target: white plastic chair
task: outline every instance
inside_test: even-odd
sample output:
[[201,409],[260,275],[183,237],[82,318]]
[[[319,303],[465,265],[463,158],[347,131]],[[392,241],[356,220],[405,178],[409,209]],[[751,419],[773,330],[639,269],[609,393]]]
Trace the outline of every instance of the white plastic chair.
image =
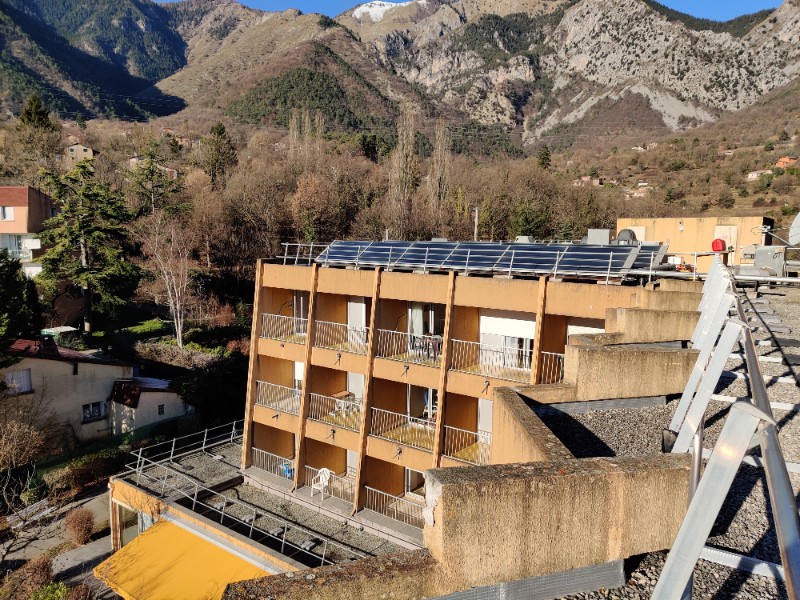
[[311,489],[311,495],[313,499],[315,489],[319,490],[322,496],[322,500],[324,500],[324,493],[329,483],[332,472],[326,468],[321,468],[318,472],[317,476],[312,480]]

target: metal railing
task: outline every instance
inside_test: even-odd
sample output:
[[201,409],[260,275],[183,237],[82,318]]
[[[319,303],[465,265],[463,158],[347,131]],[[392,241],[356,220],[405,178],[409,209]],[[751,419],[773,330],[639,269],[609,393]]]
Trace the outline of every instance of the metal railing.
[[280,456],[271,453],[257,448],[252,448],[252,466],[261,470],[285,479],[293,480],[295,471],[295,463],[293,459]]
[[207,429],[202,431],[144,447],[130,453],[137,458],[135,468],[139,469],[144,458],[150,461],[173,460],[198,451],[203,451],[218,445],[240,441],[243,435],[244,421],[240,420],[229,424]]
[[318,347],[343,351],[356,354],[367,355],[369,332],[369,327],[352,326],[345,324],[322,321],[317,321],[314,344]]
[[424,524],[423,511],[423,505],[417,503],[401,497],[395,496],[367,486],[365,486],[366,495],[365,498],[365,508],[383,515],[395,520],[417,528],[423,528]]
[[311,394],[310,398],[309,413],[308,418],[314,421],[321,422],[337,426],[352,431],[359,432],[361,427],[361,410],[362,404],[360,400],[344,400],[318,394]]
[[20,260],[32,260],[32,250],[28,249],[9,249],[8,252],[10,258]]
[[541,352],[541,365],[539,381],[540,384],[550,384],[563,382],[564,376],[564,362],[565,354],[548,352]]
[[301,400],[301,390],[262,381],[257,381],[256,405],[262,406],[293,415],[299,415]]
[[308,320],[304,318],[292,317],[277,315],[263,312],[261,322],[261,333],[260,337],[270,339],[295,343],[305,343],[305,339],[308,331]]
[[370,434],[376,437],[396,442],[405,445],[429,451],[433,451],[433,444],[435,429],[435,422],[375,408],[372,408],[372,416]]
[[[152,461],[141,457],[136,469],[127,474],[135,477],[136,484],[161,498],[173,498],[177,496],[193,511],[208,517],[210,515],[223,526],[260,543],[312,566],[322,566],[342,561],[364,558],[364,554],[303,527],[270,513],[265,509],[213,490],[202,485],[190,477],[165,464]],[[301,540],[318,540],[318,544],[310,549],[302,546]]]
[[395,331],[378,330],[378,343],[376,353],[377,357],[438,367],[441,363],[444,342],[442,336],[433,336],[412,334]]
[[318,478],[320,469],[318,469],[306,466],[306,485],[312,488],[312,496],[317,489],[323,493],[323,499],[326,494],[340,499],[350,503],[354,502],[355,494],[355,480],[345,476],[330,474],[327,483],[324,487],[314,487],[316,481],[319,486]]
[[457,371],[480,374],[485,376],[524,383],[530,383],[532,359],[532,351],[518,348],[502,346],[493,346],[476,342],[452,340],[452,354],[451,369]]
[[283,255],[276,258],[282,259],[284,265],[301,265],[310,266],[321,253],[328,248],[328,244],[324,243],[282,243],[283,251]]
[[474,432],[444,425],[444,455],[466,462],[477,465],[484,465],[489,464],[492,439],[492,433],[484,431]]

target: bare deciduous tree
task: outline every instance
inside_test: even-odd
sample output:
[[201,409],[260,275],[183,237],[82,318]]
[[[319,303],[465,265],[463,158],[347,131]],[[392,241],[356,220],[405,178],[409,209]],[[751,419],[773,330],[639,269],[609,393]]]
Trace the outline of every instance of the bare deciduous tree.
[[414,194],[419,182],[418,163],[415,146],[416,122],[414,113],[407,107],[402,113],[397,122],[397,144],[391,156],[388,195],[390,216],[396,228],[397,238],[406,239],[411,232],[412,212],[412,202]]

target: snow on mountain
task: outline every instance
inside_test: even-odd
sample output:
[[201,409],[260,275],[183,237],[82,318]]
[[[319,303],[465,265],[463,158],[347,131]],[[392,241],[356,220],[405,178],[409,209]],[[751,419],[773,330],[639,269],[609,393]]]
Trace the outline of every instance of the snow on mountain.
[[[368,15],[374,24],[382,20],[387,11],[392,9],[410,5],[413,1],[403,2],[390,2],[378,0],[359,5],[353,12],[353,17],[359,20]],[[420,0],[420,3],[424,3],[425,0]]]

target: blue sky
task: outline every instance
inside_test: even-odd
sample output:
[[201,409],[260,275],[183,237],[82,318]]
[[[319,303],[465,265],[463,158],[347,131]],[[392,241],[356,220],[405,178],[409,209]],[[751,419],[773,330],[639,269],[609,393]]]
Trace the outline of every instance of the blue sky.
[[[661,0],[663,4],[675,9],[699,17],[721,20],[727,20],[743,14],[751,13],[766,8],[772,8],[780,5],[780,0]],[[334,16],[358,4],[360,0],[239,0],[244,4],[257,8],[274,11],[290,8],[297,8],[305,12],[318,12]]]

